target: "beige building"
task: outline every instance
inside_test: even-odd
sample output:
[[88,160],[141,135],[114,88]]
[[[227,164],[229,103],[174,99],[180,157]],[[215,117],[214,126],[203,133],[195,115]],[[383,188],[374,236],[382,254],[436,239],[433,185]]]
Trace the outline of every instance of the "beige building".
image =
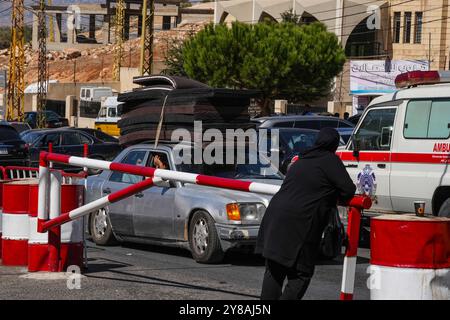
[[[449,0],[396,0],[378,1],[356,0],[232,0],[228,1],[219,1],[216,5],[214,19],[216,23],[221,22],[229,23],[236,20],[251,23],[256,23],[264,19],[281,20],[281,13],[293,9],[304,22],[321,21],[326,25],[329,31],[335,33],[345,50],[348,60],[341,75],[336,78],[334,89],[328,100],[327,110],[332,113],[339,112],[342,116],[345,111],[351,114],[358,112],[376,96],[393,89],[393,80],[396,74],[405,70],[413,70],[426,68],[448,70],[450,63],[450,27],[448,19]],[[369,75],[369,79],[358,79],[359,75]],[[311,104],[315,106],[323,106],[323,101]],[[375,76],[369,74],[374,70]]]

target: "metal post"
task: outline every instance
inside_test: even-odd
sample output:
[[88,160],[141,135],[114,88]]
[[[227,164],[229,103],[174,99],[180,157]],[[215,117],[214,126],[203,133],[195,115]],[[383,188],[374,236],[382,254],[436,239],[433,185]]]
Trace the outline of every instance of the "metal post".
[[357,257],[357,252],[359,240],[360,225],[361,217],[361,212],[358,208],[350,207],[348,211],[348,223],[347,230],[348,242],[344,259],[343,276],[341,289],[340,300],[353,300],[354,284],[356,267]]
[[[48,151],[49,153],[53,153],[53,143],[51,142],[49,143],[48,144]],[[49,162],[49,167],[50,169],[53,168],[53,162]]]
[[[61,271],[60,264],[61,235],[61,226],[57,226],[52,228],[48,231],[49,259],[49,272],[56,272]],[[62,176],[59,171],[50,171],[50,208],[49,213],[50,219],[54,219],[60,216],[61,212],[61,192]]]
[[[86,235],[87,223],[86,216],[83,216],[83,242],[84,268],[87,269],[88,267],[88,263],[86,239]],[[87,177],[88,169],[86,166],[82,168],[85,175],[84,184],[84,195],[86,195],[87,189]],[[83,149],[83,157],[87,158],[88,156],[88,144],[84,144]]]
[[44,221],[49,219],[48,210],[48,190],[50,182],[49,168],[48,168],[46,163],[40,163],[39,170],[39,175],[38,198],[38,219]]

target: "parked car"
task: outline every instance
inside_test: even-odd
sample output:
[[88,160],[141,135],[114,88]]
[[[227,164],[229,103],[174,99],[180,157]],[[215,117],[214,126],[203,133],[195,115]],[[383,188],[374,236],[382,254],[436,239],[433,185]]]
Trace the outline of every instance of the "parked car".
[[318,130],[327,127],[335,128],[340,134],[346,143],[353,132],[354,126],[352,123],[346,120],[334,117],[310,115],[288,115],[286,116],[264,117],[252,119],[255,122],[260,122],[259,128],[298,128]]
[[[210,263],[221,261],[225,251],[231,248],[255,245],[261,220],[271,197],[263,195],[176,182],[163,182],[133,196],[110,205],[90,214],[89,228],[93,241],[100,245],[107,245],[119,241],[126,241],[184,247],[189,249],[197,262]],[[121,152],[114,161],[134,165],[153,166],[153,159],[156,154],[165,162],[170,170],[203,174],[281,185],[283,176],[278,170],[269,164],[236,164],[228,165],[182,164],[179,157],[186,152],[193,152],[191,144],[182,145],[181,153],[174,143],[160,143],[156,148],[151,144],[140,144],[129,147]],[[142,177],[118,172],[104,171],[100,175],[87,177],[86,201],[90,202],[115,192],[142,180]]]
[[[50,110],[46,110],[45,112],[44,110],[45,127],[48,128],[56,128],[68,126],[68,120],[65,118],[60,116],[55,112]],[[28,123],[32,129],[37,128],[37,120],[38,112],[34,111],[30,112],[25,112],[24,122]]]
[[30,125],[28,123],[24,122],[9,122],[10,125],[19,133],[26,131],[31,129]]
[[[83,156],[83,148],[84,144],[89,144],[89,158],[104,160],[112,160],[122,149],[118,143],[105,142],[80,131],[69,129],[34,129],[22,133],[22,138],[28,145],[30,160],[30,165],[36,167],[39,163],[39,157],[40,151],[48,151],[48,144],[53,143],[53,152],[69,155],[78,156]],[[61,164],[55,164],[55,168],[61,168],[67,170],[80,169],[78,168],[68,167]],[[95,171],[91,171],[93,174]]]
[[21,138],[18,132],[10,125],[2,121],[0,124],[0,166],[10,166],[14,165],[23,166],[28,166],[28,153],[26,144]]
[[119,141],[117,138],[110,135],[100,130],[88,128],[76,128],[72,127],[69,129],[81,131],[86,133],[96,138],[105,142],[107,142],[118,143]]
[[[313,146],[319,132],[318,130],[291,128],[269,128],[267,131],[267,150],[271,152],[278,152],[279,158],[279,167],[281,172],[285,174],[290,163],[293,157]],[[278,142],[279,146],[278,150],[274,147],[274,130],[278,131],[279,140]]]
[[352,123],[356,126],[362,115],[362,113],[358,114],[357,114],[348,118],[348,121]]

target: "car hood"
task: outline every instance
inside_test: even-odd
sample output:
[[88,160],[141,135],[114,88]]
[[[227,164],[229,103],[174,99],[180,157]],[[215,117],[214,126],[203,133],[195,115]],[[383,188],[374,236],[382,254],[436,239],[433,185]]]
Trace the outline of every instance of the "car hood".
[[[270,195],[261,194],[234,190],[219,188],[205,186],[190,184],[185,184],[185,188],[190,190],[194,190],[197,192],[201,192],[205,198],[209,198],[214,197],[215,200],[218,200],[218,197],[222,198],[224,202],[228,203],[231,202],[259,202],[264,203],[267,208],[272,196]],[[276,185],[281,185],[283,181],[282,180],[266,179],[260,179],[256,180],[251,180],[251,182],[263,183],[267,184]],[[243,181],[249,181],[248,179]]]

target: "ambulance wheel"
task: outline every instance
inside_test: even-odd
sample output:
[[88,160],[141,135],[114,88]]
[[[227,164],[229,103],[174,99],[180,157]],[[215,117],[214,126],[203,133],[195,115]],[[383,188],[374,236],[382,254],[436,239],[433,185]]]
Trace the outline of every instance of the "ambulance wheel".
[[213,220],[207,212],[203,211],[196,211],[193,216],[189,226],[189,243],[192,255],[195,261],[201,263],[206,263],[208,264],[222,262],[224,255],[220,242]]
[[438,215],[440,217],[450,217],[450,198],[448,198],[448,199],[444,201],[440,208]]
[[89,224],[90,228],[90,232],[92,239],[96,244],[105,246],[117,244],[117,241],[113,233],[107,212],[105,208],[101,208],[95,212],[90,214],[90,219]]

